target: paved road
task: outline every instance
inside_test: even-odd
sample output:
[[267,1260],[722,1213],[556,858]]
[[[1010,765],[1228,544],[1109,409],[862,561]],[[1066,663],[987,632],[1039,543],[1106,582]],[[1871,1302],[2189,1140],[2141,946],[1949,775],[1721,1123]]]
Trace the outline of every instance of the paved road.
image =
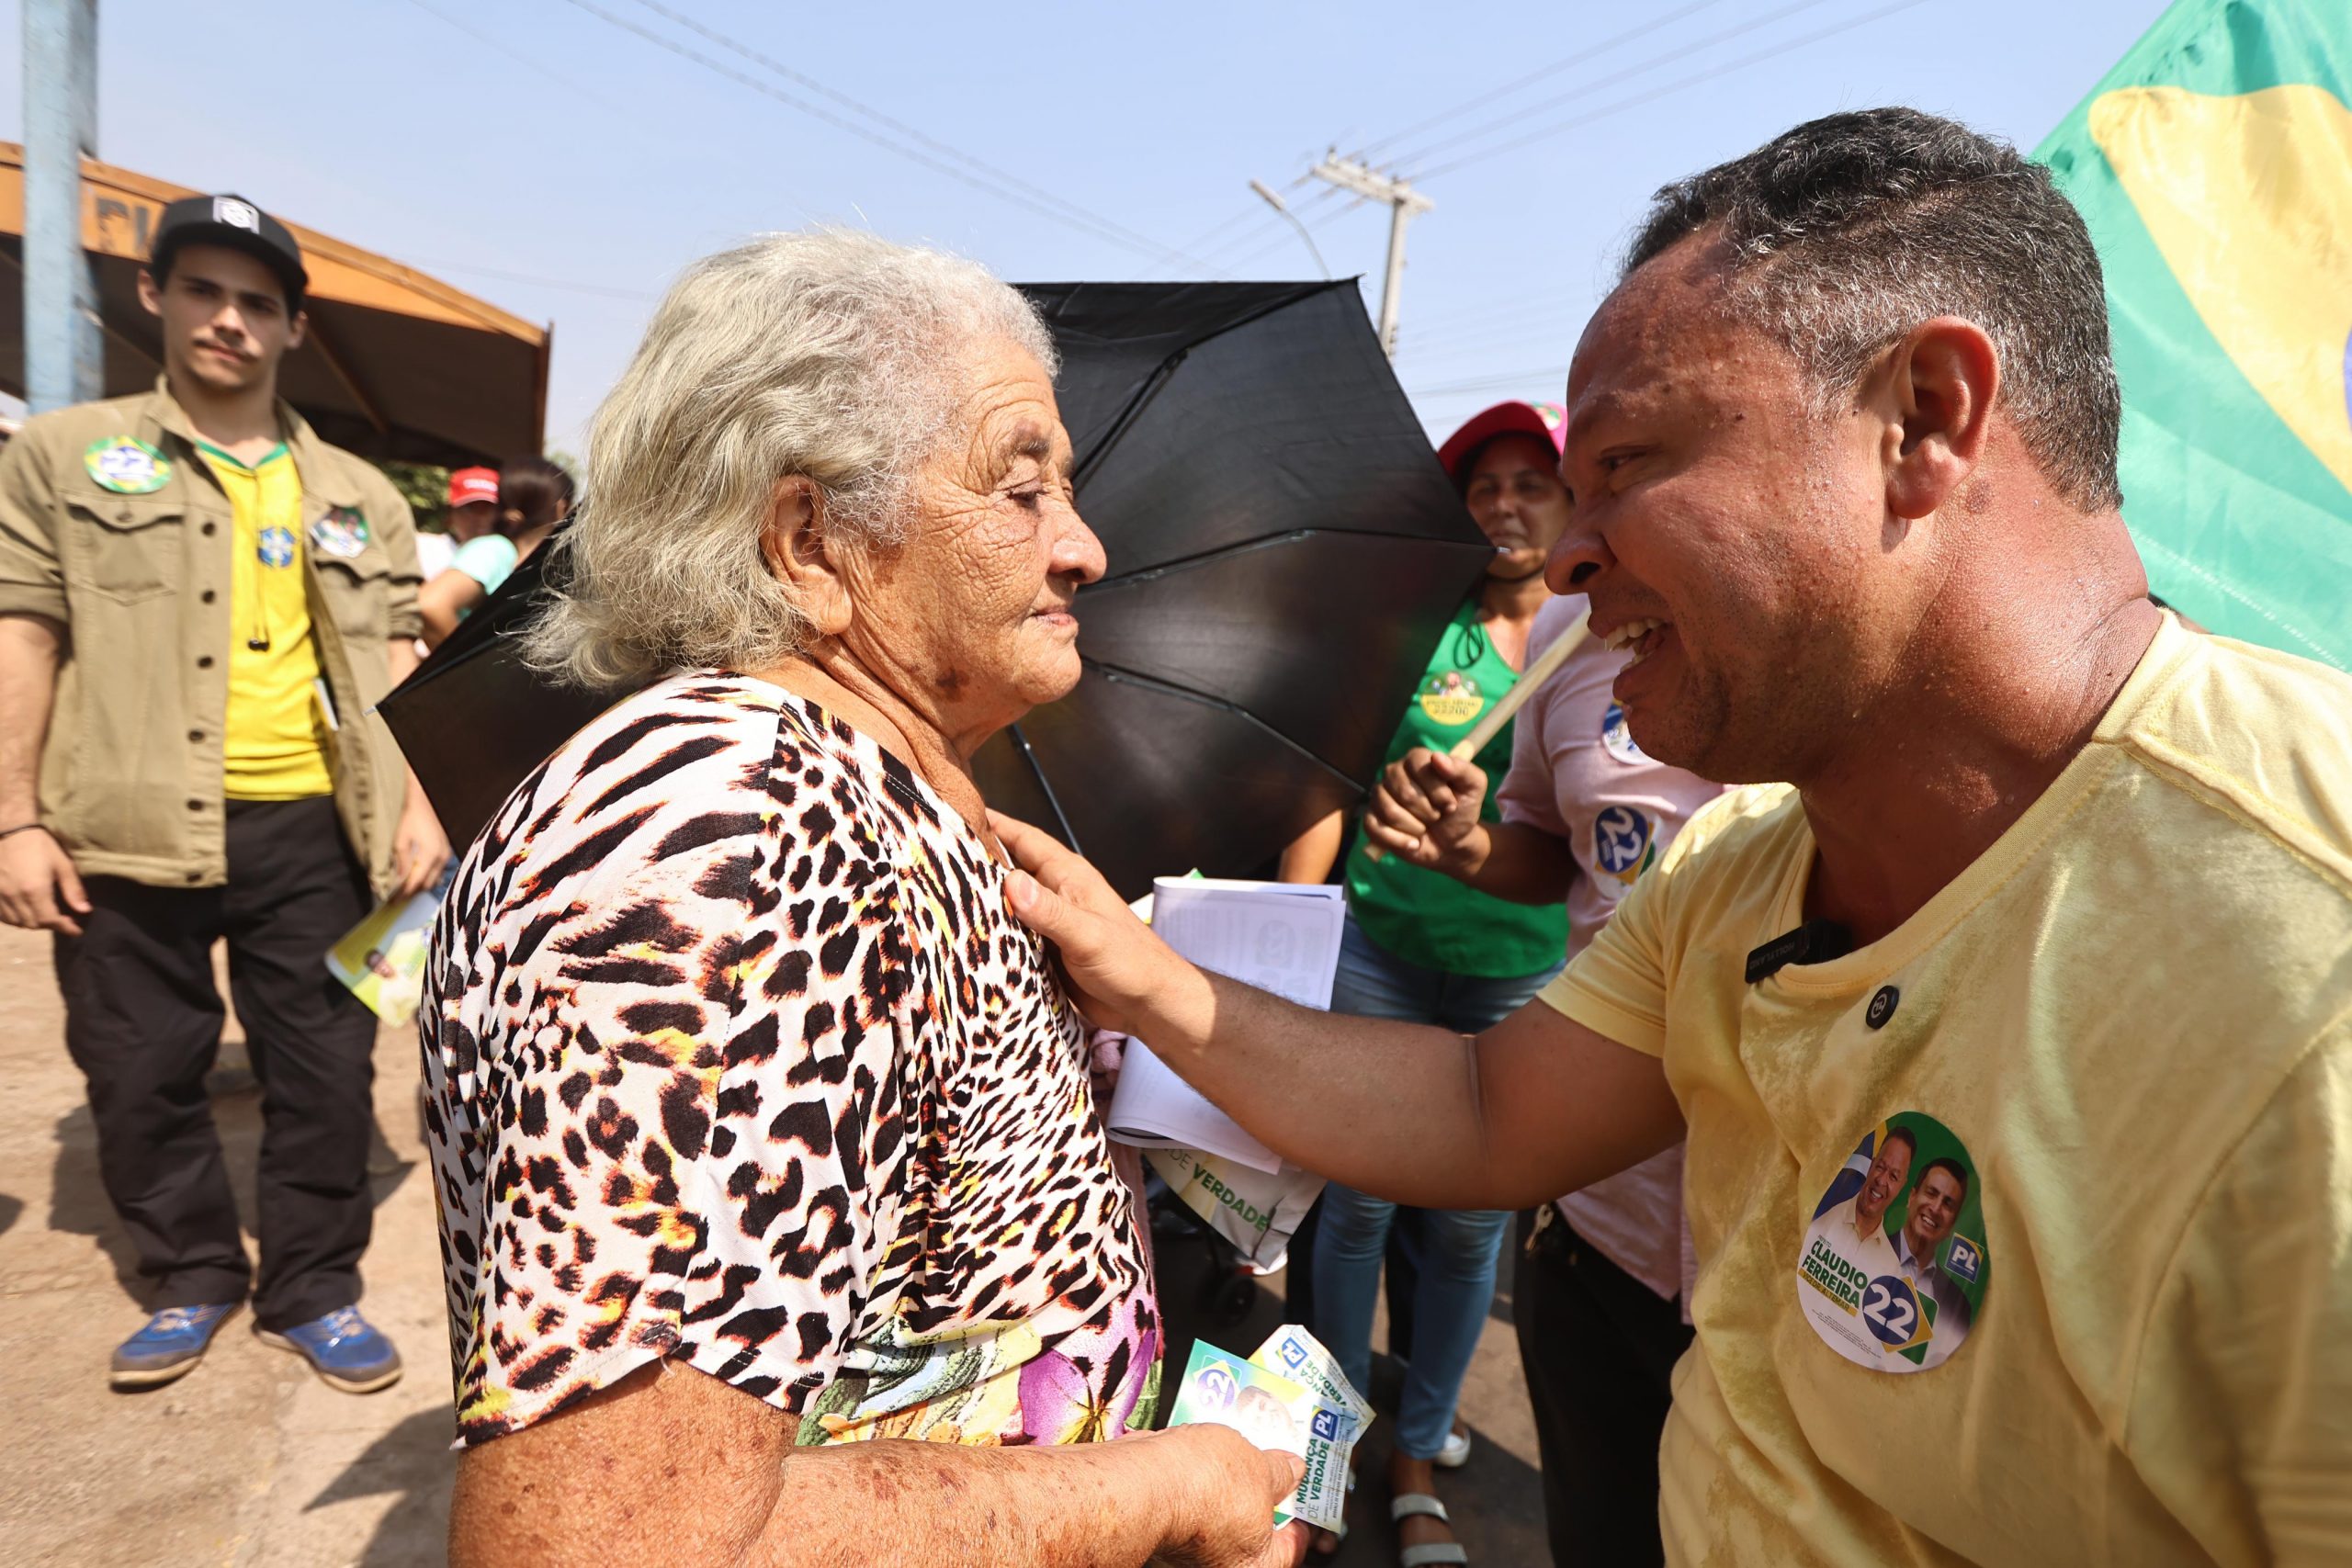
[[[409,1376],[383,1393],[356,1398],[327,1389],[294,1358],[254,1340],[247,1317],[233,1321],[195,1374],[152,1393],[112,1394],[104,1384],[108,1354],[144,1315],[130,1286],[128,1249],[98,1185],[93,1133],[78,1076],[65,1056],[47,938],[0,928],[0,1410],[6,1413],[9,1462],[0,1468],[0,1563],[142,1568],[157,1565],[415,1568],[442,1562],[451,1467],[445,1329],[428,1182],[420,1161],[413,1036],[387,1031],[379,1044],[378,1114],[390,1144],[376,1187],[378,1213],[364,1307],[408,1358]],[[1503,1294],[1488,1323],[1464,1404],[1479,1442],[1473,1462],[1443,1484],[1478,1564],[1536,1564],[1543,1561],[1533,1440]],[[216,1114],[247,1213],[259,1130],[259,1097],[251,1089],[215,1100]],[[1350,1567],[1396,1562],[1385,1521],[1359,1528],[1338,1562]],[[1385,1513],[1379,1488],[1386,1421],[1367,1443],[1363,1517]],[[1280,1319],[1279,1277],[1230,1347],[1246,1350]],[[1394,1377],[1384,1368],[1374,1398],[1392,1399]],[[1188,1288],[1173,1258],[1169,1289]]]

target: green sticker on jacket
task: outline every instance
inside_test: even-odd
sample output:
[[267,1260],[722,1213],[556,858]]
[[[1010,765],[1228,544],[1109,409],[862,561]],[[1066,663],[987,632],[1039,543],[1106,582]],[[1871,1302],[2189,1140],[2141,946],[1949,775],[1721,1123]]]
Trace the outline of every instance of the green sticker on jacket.
[[171,462],[156,447],[125,435],[104,439],[92,443],[85,452],[85,467],[94,479],[109,491],[126,494],[147,494],[162,489],[171,479]]

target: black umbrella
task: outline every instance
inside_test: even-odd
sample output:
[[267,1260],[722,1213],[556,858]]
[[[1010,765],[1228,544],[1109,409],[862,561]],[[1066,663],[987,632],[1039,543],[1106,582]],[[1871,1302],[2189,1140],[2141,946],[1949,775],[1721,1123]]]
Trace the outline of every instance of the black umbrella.
[[568,559],[548,540],[516,567],[492,599],[468,618],[377,709],[392,731],[452,842],[462,852],[522,779],[620,694],[548,683],[522,662],[512,636],[537,617]]
[[[1063,360],[1057,393],[1075,449],[1079,507],[1104,542],[1113,574],[1080,594],[1082,678],[1076,691],[983,747],[974,765],[991,804],[1052,829],[1087,853],[1127,897],[1170,872],[1245,874],[1321,816],[1361,799],[1442,628],[1493,556],[1437,462],[1382,354],[1351,281],[1303,284],[1088,284],[1026,287],[1051,326]],[[510,637],[545,602],[540,570],[561,553],[541,548],[381,708],[455,842],[468,842],[524,775],[618,694],[549,688],[521,665]]]
[[1076,691],[983,747],[975,770],[990,803],[1058,831],[1131,898],[1166,873],[1247,874],[1318,818],[1360,800],[1444,625],[1493,558],[1398,388],[1351,280],[1306,284],[1085,284],[1025,287],[1051,327],[1063,359],[1057,392],[1074,445],[1079,508],[1104,542],[1112,574],[1080,596],[1083,677]]

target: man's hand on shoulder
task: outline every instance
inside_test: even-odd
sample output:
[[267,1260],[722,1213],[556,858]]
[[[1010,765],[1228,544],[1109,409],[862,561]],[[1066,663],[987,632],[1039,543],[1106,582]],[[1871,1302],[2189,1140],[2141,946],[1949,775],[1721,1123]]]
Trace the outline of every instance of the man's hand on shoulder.
[[16,927],[79,936],[81,928],[74,916],[88,914],[92,908],[71,856],[45,829],[32,828],[0,839],[0,920]]
[[1204,976],[1175,953],[1131,911],[1092,865],[1038,828],[990,810],[989,823],[1017,868],[1007,879],[1007,898],[1013,914],[1057,948],[1064,980],[1083,1014],[1095,1027],[1159,1043],[1171,1027],[1204,1038],[1213,1010],[1213,996]]

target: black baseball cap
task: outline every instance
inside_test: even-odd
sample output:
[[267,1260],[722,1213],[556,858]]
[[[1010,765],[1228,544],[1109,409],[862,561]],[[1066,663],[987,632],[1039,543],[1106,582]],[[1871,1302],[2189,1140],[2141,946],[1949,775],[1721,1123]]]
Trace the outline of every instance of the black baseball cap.
[[161,279],[168,275],[172,258],[182,246],[192,243],[214,244],[240,251],[262,262],[277,275],[287,290],[288,311],[300,310],[309,282],[299,244],[288,228],[254,204],[233,194],[187,197],[165,205],[156,227],[151,251],[150,269]]

